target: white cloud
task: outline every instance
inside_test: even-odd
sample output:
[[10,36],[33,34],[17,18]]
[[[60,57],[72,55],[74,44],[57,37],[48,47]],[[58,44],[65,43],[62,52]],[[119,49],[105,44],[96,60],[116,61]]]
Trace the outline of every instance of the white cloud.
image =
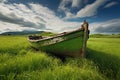
[[[58,10],[59,10],[63,11],[66,15],[66,17],[64,18],[68,19],[66,18],[71,18],[82,17],[80,18],[86,17],[90,17],[95,15],[96,14],[97,14],[98,9],[108,1],[109,0],[97,0],[91,4],[88,4],[87,5],[88,1],[89,0],[83,0],[85,1],[81,0],[62,0],[58,8]],[[79,9],[80,8],[84,5],[86,4],[87,4],[86,6],[78,11],[76,14],[71,12],[72,9],[77,8]],[[68,6],[69,3],[69,8]]]
[[13,32],[26,30],[32,31],[35,30],[33,31],[37,31],[37,29],[28,27],[22,27],[16,24],[9,23],[5,22],[1,22],[0,20],[0,34],[6,32],[10,32],[15,31]]
[[71,2],[72,4],[72,0],[62,0],[58,8],[58,11],[63,11],[66,15],[67,17],[69,12],[71,15],[72,13],[70,11],[70,7],[69,9],[66,5],[70,4]]
[[58,8],[59,9],[64,11],[69,10],[66,6],[67,5],[70,3],[72,3],[72,0],[62,0]]
[[3,2],[7,2],[7,0],[0,0],[0,2],[5,3]]
[[[43,6],[39,4],[29,3],[27,7],[25,4],[10,4],[0,3],[0,33],[8,31],[21,31],[26,29],[35,30],[41,30],[55,32],[61,32],[74,30],[80,28],[82,23],[80,22],[71,22],[65,21],[62,19],[56,16],[54,12],[48,8]],[[91,23],[89,29],[90,27],[90,29],[92,33],[95,32],[105,32],[116,31],[116,32],[120,31],[120,25],[119,27],[120,19],[113,19],[115,20],[104,21],[106,22],[101,22]],[[99,3],[99,7],[101,2],[101,5],[106,2],[100,0],[90,5],[98,5]],[[68,12],[67,15],[68,16],[76,16]]]
[[120,33],[120,27],[119,22],[120,24],[120,19],[111,19],[113,20],[109,20],[104,22],[99,22],[91,23],[89,29],[90,27],[90,31],[93,33],[110,33],[115,32]]
[[109,0],[96,0],[94,3],[90,4],[89,4],[79,11],[77,13],[76,17],[87,17],[94,16],[97,12],[99,7],[103,5],[104,3],[108,1]]
[[83,0],[72,0],[72,7],[78,7],[78,9],[81,5],[80,2],[81,4]]
[[88,3],[88,0],[72,0],[72,8],[77,7],[75,8],[79,8],[83,6],[83,5]]
[[66,12],[66,16],[70,18],[73,16],[75,15],[70,12]]
[[[73,17],[75,15],[70,12],[70,11],[72,7],[79,7],[79,2],[82,0],[62,0],[58,8],[58,11],[63,11],[64,12],[66,17],[65,16],[66,19],[69,18]],[[69,7],[67,6],[69,3]],[[73,5],[70,5],[71,4]]]
[[61,0],[61,2],[58,8],[58,11],[63,11],[64,12],[66,17],[64,18],[70,18],[75,16],[75,13],[72,13],[71,10],[75,8],[79,8],[78,9],[83,6],[83,5],[88,3],[88,0]]
[[17,31],[26,29],[30,28],[31,30],[31,28],[37,30],[42,30],[46,31],[59,32],[68,31],[79,28],[81,24],[80,22],[68,22],[63,20],[56,16],[54,12],[46,7],[43,6],[39,4],[29,3],[29,7],[23,4],[19,4],[13,3],[15,4],[10,4],[0,3],[0,32],[16,30]]
[[117,2],[111,2],[107,4],[104,8],[108,8],[117,4],[119,3]]
[[[28,27],[33,27],[33,26],[37,28],[39,25],[37,22],[37,21],[34,20],[34,16],[31,15],[36,15],[31,11],[33,13],[29,13],[28,15],[27,11],[29,10],[26,10],[26,12],[24,12],[26,8],[25,7],[23,4],[1,4],[0,7],[1,11],[0,9],[0,15],[1,21],[6,22],[17,24],[21,25],[19,26]],[[33,18],[33,22],[32,20]]]
[[23,27],[21,27],[18,25],[10,23],[2,22],[0,20],[0,33],[12,31],[22,31],[23,29]]

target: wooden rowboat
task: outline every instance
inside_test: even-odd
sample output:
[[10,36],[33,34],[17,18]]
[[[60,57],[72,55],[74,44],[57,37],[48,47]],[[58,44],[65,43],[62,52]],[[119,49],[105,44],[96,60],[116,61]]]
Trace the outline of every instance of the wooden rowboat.
[[85,57],[86,55],[86,45],[89,35],[88,24],[85,20],[84,23],[83,23],[81,28],[71,32],[66,32],[56,35],[58,36],[49,37],[45,38],[41,36],[29,36],[29,40],[32,46],[33,47],[40,50],[50,53],[52,53],[56,55],[65,56],[79,57],[82,56],[80,57]]

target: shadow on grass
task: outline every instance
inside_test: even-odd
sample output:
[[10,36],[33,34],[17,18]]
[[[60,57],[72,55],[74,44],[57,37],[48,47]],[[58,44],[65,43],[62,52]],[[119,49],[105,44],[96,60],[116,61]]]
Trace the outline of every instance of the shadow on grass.
[[101,72],[102,73],[108,77],[109,78],[113,80],[120,80],[120,76],[119,78],[120,74],[120,58],[114,55],[108,54],[109,53],[104,53],[99,51],[93,50],[89,48],[87,48],[87,59],[89,59],[96,63],[99,68]]

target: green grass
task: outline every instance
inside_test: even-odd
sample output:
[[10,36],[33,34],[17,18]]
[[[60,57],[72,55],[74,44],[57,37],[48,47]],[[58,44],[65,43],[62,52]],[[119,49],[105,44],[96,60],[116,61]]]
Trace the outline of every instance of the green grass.
[[17,54],[22,50],[28,50],[30,48],[29,43],[27,40],[27,37],[23,36],[0,36],[0,53],[8,53]]
[[53,56],[50,56],[48,55],[44,52],[36,51],[31,48],[29,43],[27,40],[26,36],[0,36],[0,80],[120,80],[120,56],[119,54],[120,50],[120,39],[118,38],[90,38],[88,42],[88,46],[87,53],[88,51],[87,58],[88,59],[78,58],[66,58],[64,62],[63,63],[60,59]]
[[120,80],[120,76],[119,78],[120,74],[120,43],[119,45],[120,41],[120,38],[91,38],[90,40],[89,38],[88,45],[88,53],[87,55],[88,59],[92,60],[93,61],[97,64],[100,69],[101,72],[105,75],[111,79]]
[[58,33],[47,32],[43,32],[40,34],[38,35],[45,36],[56,36],[57,34]]
[[87,79],[92,80],[97,80],[95,79],[103,80],[107,79],[105,76],[100,73],[97,67],[92,61],[80,58],[66,58],[66,60],[67,61],[63,62],[58,58],[52,57],[53,56],[48,56],[46,53],[42,52],[37,52],[30,48],[29,42],[28,42],[26,37],[24,36],[0,36],[0,80],[50,80],[48,79],[57,80],[74,80],[78,79],[83,80]]
[[90,37],[95,38],[120,38],[120,34],[91,34]]

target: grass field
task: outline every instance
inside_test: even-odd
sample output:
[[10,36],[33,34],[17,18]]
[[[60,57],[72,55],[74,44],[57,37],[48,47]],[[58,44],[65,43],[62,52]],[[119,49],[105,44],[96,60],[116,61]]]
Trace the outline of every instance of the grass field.
[[30,45],[25,36],[0,36],[0,80],[120,80],[120,56],[119,51],[120,53],[120,38],[90,38],[88,42],[87,57],[87,59],[79,58],[66,58],[64,62],[63,63],[60,59],[53,56],[47,55],[46,53],[38,51],[36,51],[30,47]]
[[119,45],[120,41],[120,38],[93,38],[89,39],[88,43],[88,47],[87,51],[88,49],[87,59],[89,59],[95,62],[99,68],[102,73],[108,77],[112,79],[112,78],[116,80],[120,80],[120,43]]

